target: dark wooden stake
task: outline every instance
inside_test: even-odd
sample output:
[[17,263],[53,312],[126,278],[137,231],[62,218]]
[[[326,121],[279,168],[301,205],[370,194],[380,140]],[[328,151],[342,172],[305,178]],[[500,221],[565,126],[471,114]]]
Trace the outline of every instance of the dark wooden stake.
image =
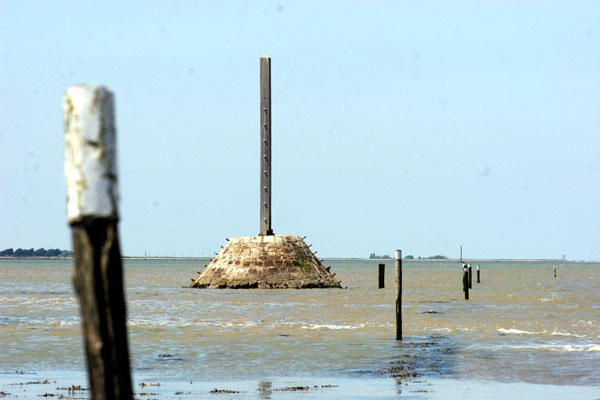
[[556,266],[554,266],[553,271],[554,278],[558,277],[557,276],[557,270]]
[[472,267],[469,263],[468,268],[468,285],[469,289],[472,289]]
[[463,289],[465,296],[465,300],[469,300],[469,294],[468,275],[468,268],[466,264],[465,264],[463,268]]
[[379,289],[383,289],[385,285],[385,264],[379,264],[378,267],[378,287]]
[[271,220],[271,120],[271,58],[267,56],[260,57],[260,80],[261,138],[261,159],[260,182],[260,236],[273,235]]
[[402,340],[403,335],[402,332],[402,268],[402,250],[396,250],[395,255],[396,279],[397,286],[396,307],[396,340]]
[[105,219],[91,219],[83,222],[72,224],[72,238],[75,266],[74,285],[79,298],[87,361],[91,398],[95,400],[104,399],[132,399],[132,390],[126,324],[126,312],[119,241],[116,221]]
[[477,272],[477,283],[481,283],[480,278],[480,267],[481,266],[477,265],[476,274]]
[[91,400],[124,400],[133,398],[126,323],[126,311],[118,230],[116,152],[113,95],[107,88],[96,86],[76,85],[67,90],[64,101],[65,119],[65,169],[67,184],[67,216],[71,228],[75,267],[74,286],[79,299]]

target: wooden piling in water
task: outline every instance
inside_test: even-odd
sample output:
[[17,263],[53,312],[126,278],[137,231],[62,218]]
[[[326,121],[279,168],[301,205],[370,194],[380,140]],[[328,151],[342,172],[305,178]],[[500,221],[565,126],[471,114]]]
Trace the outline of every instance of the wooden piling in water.
[[477,265],[476,272],[477,277],[476,280],[477,278],[477,283],[481,283],[480,278],[480,265]]
[[115,125],[112,92],[101,86],[75,85],[66,90],[63,104],[65,116],[65,171],[67,186],[67,217],[71,228],[75,267],[74,284],[79,300],[86,355],[91,400],[110,399],[133,399],[126,322],[126,309],[118,231],[117,186]]
[[402,340],[402,276],[402,250],[396,250],[395,253],[396,280],[397,291],[396,302],[396,340]]
[[468,275],[468,268],[466,264],[464,264],[463,271],[463,289],[465,297],[465,300],[469,300],[469,294]]
[[385,285],[385,264],[379,264],[378,267],[378,287],[379,289],[383,289]]
[[468,285],[469,289],[472,289],[472,267],[469,263],[468,265]]

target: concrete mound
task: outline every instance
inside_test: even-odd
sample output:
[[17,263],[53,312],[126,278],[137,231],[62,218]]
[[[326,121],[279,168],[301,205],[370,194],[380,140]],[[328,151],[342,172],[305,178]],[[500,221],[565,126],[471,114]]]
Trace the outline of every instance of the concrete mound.
[[268,235],[264,236],[233,237],[210,262],[190,286],[196,288],[234,288],[239,289],[248,288],[273,289],[290,288],[341,288],[341,282],[335,279],[335,274],[330,272],[328,267],[323,266],[306,244],[302,237],[293,235]]

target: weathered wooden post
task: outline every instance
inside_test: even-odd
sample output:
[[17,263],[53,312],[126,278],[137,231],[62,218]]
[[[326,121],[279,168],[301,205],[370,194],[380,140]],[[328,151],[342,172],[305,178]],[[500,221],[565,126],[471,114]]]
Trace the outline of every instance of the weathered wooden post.
[[260,83],[261,131],[261,160],[260,183],[260,236],[273,235],[271,221],[271,122],[271,58],[267,56],[260,57]]
[[472,289],[472,267],[469,263],[468,265],[468,285],[469,289]]
[[477,283],[478,283],[482,282],[480,280],[480,265],[477,265],[476,273],[477,275]]
[[379,264],[378,267],[378,287],[379,289],[383,289],[385,285],[385,264]]
[[466,264],[463,264],[463,289],[465,296],[465,300],[469,300],[469,294],[468,275],[468,268]]
[[126,310],[118,232],[116,149],[113,95],[107,88],[99,86],[75,85],[66,90],[63,103],[65,116],[65,170],[67,186],[67,217],[71,227],[75,266],[74,285],[79,299],[86,354],[91,399],[132,399],[132,391],[126,321]]
[[396,310],[396,340],[402,340],[402,250],[396,250],[395,253],[396,280],[397,285]]
[[553,275],[555,279],[557,276],[557,270],[556,265],[554,265],[553,270]]

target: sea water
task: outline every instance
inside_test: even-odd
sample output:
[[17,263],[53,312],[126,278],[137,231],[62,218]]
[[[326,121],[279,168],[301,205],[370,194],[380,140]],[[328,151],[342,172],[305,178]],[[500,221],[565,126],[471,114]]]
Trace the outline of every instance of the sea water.
[[[471,387],[462,398],[495,397],[487,391],[492,384],[501,394],[504,387],[518,385],[547,400],[551,394],[567,393],[578,398],[600,398],[600,281],[600,265],[592,263],[566,263],[531,261],[481,261],[481,283],[476,283],[474,267],[470,300],[465,301],[462,289],[462,267],[451,261],[404,261],[403,299],[404,341],[395,341],[395,277],[393,261],[386,262],[386,289],[377,289],[377,261],[360,260],[327,262],[347,289],[267,290],[220,290],[190,289],[186,287],[206,260],[128,260],[124,261],[131,359],[137,392],[154,393],[156,398],[208,395],[211,387],[240,392],[220,395],[229,398],[297,398],[383,398],[405,396],[434,398]],[[0,260],[0,391],[32,399],[63,384],[87,386],[78,305],[72,285],[72,260]],[[407,364],[418,376],[395,378],[389,367]],[[28,388],[18,383],[53,381]],[[144,381],[162,386],[139,386]],[[557,266],[557,278],[553,278],[553,265]],[[292,387],[303,387],[291,393]]]

